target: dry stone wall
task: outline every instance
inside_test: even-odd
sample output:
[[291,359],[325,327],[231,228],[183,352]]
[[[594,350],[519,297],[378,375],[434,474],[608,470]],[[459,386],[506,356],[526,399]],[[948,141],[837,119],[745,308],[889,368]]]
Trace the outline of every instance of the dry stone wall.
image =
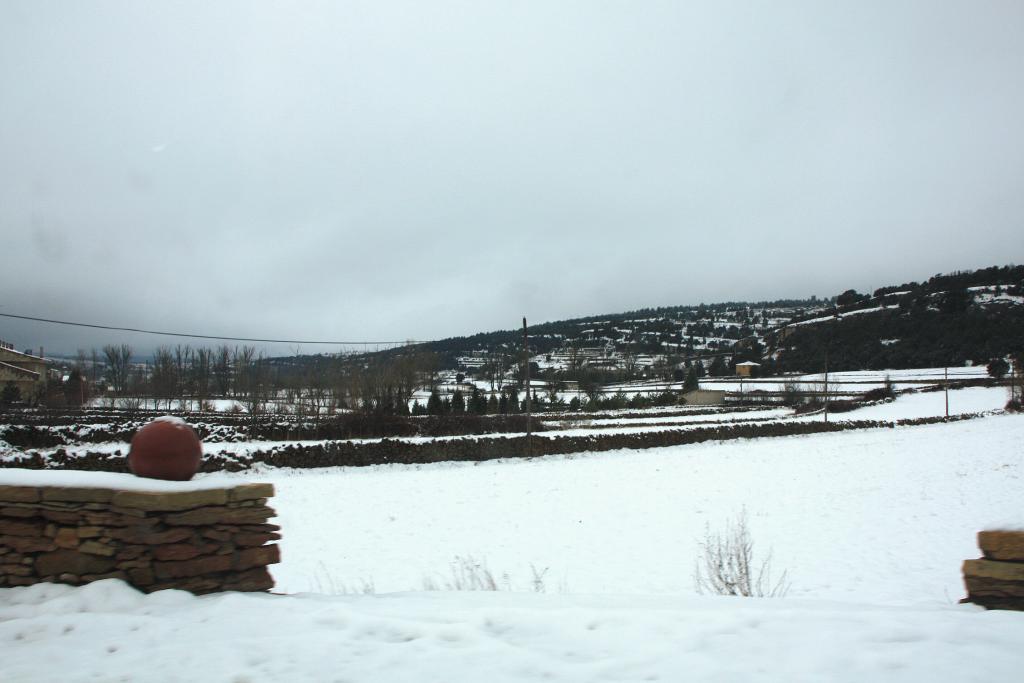
[[991,530],[978,533],[978,542],[984,558],[966,560],[963,565],[964,581],[969,595],[961,602],[971,602],[992,609],[1024,610],[1024,531]]
[[267,521],[276,514],[266,503],[274,493],[272,484],[255,483],[226,488],[152,492],[91,487],[33,486],[0,486],[0,588],[46,582],[56,582],[77,585],[108,578],[119,578],[146,592],[172,588],[199,594],[226,590],[265,591],[273,587],[273,580],[266,566],[280,561],[279,545],[269,543],[280,538],[279,527]]

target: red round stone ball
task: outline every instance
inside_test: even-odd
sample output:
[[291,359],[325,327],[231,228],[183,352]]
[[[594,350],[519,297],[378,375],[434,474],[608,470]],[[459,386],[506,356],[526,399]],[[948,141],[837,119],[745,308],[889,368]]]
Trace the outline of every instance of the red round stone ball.
[[191,479],[198,470],[202,455],[201,442],[191,427],[180,418],[166,417],[157,419],[139,429],[132,440],[128,457],[128,467],[136,476],[156,479],[182,481]]

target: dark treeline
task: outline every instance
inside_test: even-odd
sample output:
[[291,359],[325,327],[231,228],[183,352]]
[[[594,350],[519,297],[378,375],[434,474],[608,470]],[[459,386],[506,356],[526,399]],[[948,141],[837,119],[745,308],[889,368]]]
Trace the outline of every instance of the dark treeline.
[[873,302],[864,295],[845,293],[847,300],[856,300],[840,312],[879,306],[878,298],[889,309],[793,327],[776,343],[781,352],[775,365],[777,371],[820,371],[828,354],[828,368],[838,370],[957,366],[970,362],[984,365],[996,359],[1018,355],[1024,350],[1024,306],[1011,301],[978,303],[969,287],[988,286],[994,295],[1024,296],[1024,267],[1007,267],[935,277],[923,284],[912,283],[876,291]]

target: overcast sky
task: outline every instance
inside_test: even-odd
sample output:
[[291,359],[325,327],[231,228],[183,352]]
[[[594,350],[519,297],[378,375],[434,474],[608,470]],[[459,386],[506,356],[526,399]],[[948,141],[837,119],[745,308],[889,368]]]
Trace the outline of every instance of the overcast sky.
[[[60,2],[0,0],[0,312],[113,325],[224,335],[340,340],[430,339],[514,327],[523,315],[537,322],[651,306],[835,294],[927,278],[934,273],[1021,261],[1024,254],[1024,13],[1023,2],[688,2],[251,2]],[[175,341],[0,320],[0,339],[62,353],[123,339],[139,348]]]

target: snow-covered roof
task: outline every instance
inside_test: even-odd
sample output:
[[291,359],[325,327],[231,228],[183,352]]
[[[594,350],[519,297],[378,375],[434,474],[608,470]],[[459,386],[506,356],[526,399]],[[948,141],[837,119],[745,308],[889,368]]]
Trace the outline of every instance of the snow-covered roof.
[[40,362],[45,362],[44,358],[19,351],[9,345],[0,346],[0,354],[10,354],[27,359]]
[[24,374],[35,378],[39,378],[39,373],[22,367],[1,361],[0,362],[0,368],[18,373]]
[[759,366],[762,364],[755,362],[750,361],[746,361],[744,362],[736,363],[737,367],[744,366]]

